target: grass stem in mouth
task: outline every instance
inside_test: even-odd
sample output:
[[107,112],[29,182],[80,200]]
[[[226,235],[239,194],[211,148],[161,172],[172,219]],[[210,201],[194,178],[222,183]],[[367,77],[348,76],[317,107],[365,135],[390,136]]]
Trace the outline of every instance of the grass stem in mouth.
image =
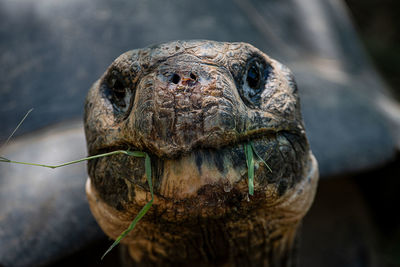
[[270,167],[257,152],[257,151],[254,146],[253,144],[254,143],[250,141],[250,146],[251,144],[252,149],[257,157],[261,160],[263,164],[267,167],[270,172],[272,173],[272,169]]
[[[154,195],[152,181],[151,165],[151,161],[150,156],[145,152],[139,151],[119,150],[110,152],[91,156],[57,165],[50,165],[16,161],[10,160],[4,157],[0,157],[0,162],[5,162],[10,163],[44,167],[53,169],[89,160],[98,158],[105,157],[117,154],[124,154],[130,156],[145,158],[145,172],[150,191],[151,196],[151,200],[144,206],[133,220],[127,229],[121,233],[113,243],[102,256],[101,259],[102,259],[116,246],[120,243],[120,241],[134,229],[136,225],[148,211],[151,207],[153,203],[154,199]],[[248,181],[249,195],[254,195],[254,154],[265,164],[268,169],[272,172],[271,168],[268,165],[258,154],[254,148],[255,147],[251,141],[243,145],[248,169]]]
[[145,158],[145,171],[150,190],[151,196],[151,200],[142,208],[138,214],[134,219],[126,230],[121,233],[121,234],[107,250],[100,259],[102,259],[117,245],[119,244],[122,239],[132,231],[140,220],[147,212],[151,207],[153,203],[154,197],[152,182],[151,166],[151,162],[150,157],[146,152],[136,151],[132,151],[119,150],[110,152],[96,155],[72,161],[57,165],[51,165],[32,163],[26,162],[22,162],[10,160],[4,157],[0,157],[0,162],[5,162],[10,163],[27,165],[43,167],[49,168],[53,169],[89,160],[98,158],[105,157],[117,154],[125,154],[131,156]]
[[254,195],[254,163],[255,165],[254,158],[254,154],[264,163],[270,172],[272,172],[272,170],[269,166],[258,154],[254,147],[253,143],[250,141],[243,145],[246,158],[246,161],[248,169],[248,181],[249,195]]
[[[0,162],[19,164],[44,167],[53,169],[73,164],[98,158],[100,158],[118,154],[123,154],[135,157],[145,158],[145,172],[151,195],[151,200],[141,209],[126,230],[123,231],[101,257],[102,260],[113,248],[119,244],[121,240],[129,234],[135,227],[138,222],[139,222],[152,206],[154,200],[154,196],[152,180],[151,163],[150,156],[145,152],[139,151],[119,150],[110,152],[99,154],[68,162],[57,165],[52,165],[15,161],[11,160],[3,156],[0,156]],[[246,158],[246,162],[248,169],[248,181],[249,195],[254,195],[254,154],[265,164],[268,169],[272,172],[271,168],[268,165],[258,154],[254,147],[253,143],[250,141],[243,145]],[[23,122],[32,110],[31,108],[26,114],[14,130],[5,143],[2,148],[6,145]]]
[[[89,160],[98,158],[105,157],[117,154],[123,154],[136,157],[145,158],[145,172],[150,191],[151,196],[151,200],[143,207],[133,220],[126,230],[124,230],[102,256],[101,259],[103,259],[113,248],[119,244],[121,240],[125,237],[134,229],[137,224],[148,211],[151,207],[154,200],[154,196],[152,180],[151,163],[150,156],[145,152],[139,151],[119,150],[110,152],[91,156],[57,165],[50,165],[16,161],[10,160],[4,157],[0,157],[0,162],[5,162],[10,163],[27,165],[44,167],[53,169]],[[248,181],[249,195],[254,195],[254,154],[266,165],[268,169],[272,172],[271,168],[267,164],[257,153],[251,141],[243,145],[248,169]]]
[[244,144],[244,150],[246,158],[246,161],[248,169],[248,181],[249,195],[254,195],[254,165],[253,150],[251,145],[249,141],[248,143]]
[[114,151],[106,153],[96,155],[87,157],[80,159],[64,163],[57,165],[50,165],[34,163],[15,161],[11,160],[4,157],[0,157],[0,162],[6,162],[10,163],[26,165],[44,167],[53,169],[65,166],[70,165],[81,162],[86,161],[93,159],[109,156],[117,154],[124,154],[137,157],[145,157],[145,153],[143,152],[138,151],[134,151],[116,150],[118,151]]

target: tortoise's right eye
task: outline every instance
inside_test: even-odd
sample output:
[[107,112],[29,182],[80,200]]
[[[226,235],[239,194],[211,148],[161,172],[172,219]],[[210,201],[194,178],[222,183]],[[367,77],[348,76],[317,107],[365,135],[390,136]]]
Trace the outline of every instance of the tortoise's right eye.
[[260,86],[261,80],[261,73],[258,65],[254,62],[250,65],[250,66],[247,72],[247,75],[246,80],[249,87],[255,90],[258,90]]
[[132,91],[131,90],[122,79],[123,78],[113,75],[111,75],[111,76],[107,81],[108,92],[107,97],[113,105],[116,110],[122,112],[127,112],[130,105],[132,95]]

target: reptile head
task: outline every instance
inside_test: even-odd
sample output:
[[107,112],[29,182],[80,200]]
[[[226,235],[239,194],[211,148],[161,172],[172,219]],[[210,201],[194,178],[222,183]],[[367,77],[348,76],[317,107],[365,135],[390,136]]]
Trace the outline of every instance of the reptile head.
[[[157,222],[169,224],[185,222],[189,225],[200,220],[225,220],[254,217],[253,221],[262,220],[263,225],[278,221],[288,225],[297,225],[308,209],[313,199],[317,177],[316,163],[309,149],[301,116],[297,88],[290,70],[249,44],[243,43],[224,43],[208,41],[178,41],[126,52],[118,57],[91,89],[86,100],[85,113],[85,129],[89,154],[93,155],[120,149],[145,151],[151,156],[155,198],[153,207],[142,221],[142,235],[138,230],[131,233],[131,240],[146,238],[146,225],[151,224],[155,232]],[[120,155],[113,156],[91,160],[88,165],[89,177],[87,191],[93,213],[107,234],[115,238],[124,230],[139,210],[151,198],[145,175],[144,159]],[[251,144],[255,153],[255,196],[249,196],[247,183],[248,171],[244,149],[244,144]]]

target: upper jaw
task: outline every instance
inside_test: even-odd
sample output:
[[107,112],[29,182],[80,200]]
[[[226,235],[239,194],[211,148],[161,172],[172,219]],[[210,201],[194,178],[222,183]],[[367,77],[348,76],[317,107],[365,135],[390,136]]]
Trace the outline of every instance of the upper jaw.
[[[218,149],[245,143],[249,141],[266,137],[275,136],[281,133],[288,133],[305,138],[305,133],[302,123],[295,120],[290,120],[274,116],[266,116],[254,121],[249,119],[245,122],[241,123],[233,122],[234,128],[223,125],[217,125],[210,129],[206,132],[204,129],[198,132],[193,132],[190,139],[184,131],[176,134],[171,133],[163,139],[151,132],[138,131],[127,121],[122,125],[120,130],[99,136],[88,145],[89,154],[93,155],[100,152],[109,151],[122,148],[131,150],[137,150],[149,153],[159,158],[176,158],[198,149]],[[189,127],[186,131],[192,131]]]
[[[96,142],[88,145],[89,154],[94,155],[106,152],[111,152],[117,150],[142,151],[152,155],[158,158],[178,158],[200,149],[212,149],[216,150],[228,147],[238,146],[259,139],[275,137],[283,133],[286,133],[301,137],[308,146],[307,141],[304,134],[304,130],[301,124],[294,122],[284,121],[275,127],[274,121],[270,120],[272,126],[252,129],[244,133],[239,133],[235,130],[226,130],[222,128],[215,127],[210,133],[201,135],[196,138],[183,140],[181,139],[177,141],[173,139],[173,135],[169,140],[162,140],[146,139],[141,133],[135,133],[123,135],[120,139],[114,139],[109,142],[100,144]],[[102,141],[107,138],[99,139]]]
[[[243,144],[250,142],[254,148],[255,170],[255,199],[264,200],[268,198],[271,203],[296,185],[303,177],[308,165],[308,146],[305,137],[282,131],[277,133],[263,136],[218,148],[196,148],[187,153],[174,157],[161,157],[149,152],[152,164],[154,191],[157,197],[174,202],[179,201],[204,202],[203,208],[219,205],[228,208],[233,203],[241,203],[240,199],[248,198],[248,169]],[[119,203],[138,203],[138,192],[148,192],[148,185],[145,175],[143,159],[131,157],[124,155],[116,155],[108,158],[103,158],[89,164],[89,173],[94,185],[103,195],[107,203],[118,208]],[[267,163],[268,167],[263,164],[262,160]]]

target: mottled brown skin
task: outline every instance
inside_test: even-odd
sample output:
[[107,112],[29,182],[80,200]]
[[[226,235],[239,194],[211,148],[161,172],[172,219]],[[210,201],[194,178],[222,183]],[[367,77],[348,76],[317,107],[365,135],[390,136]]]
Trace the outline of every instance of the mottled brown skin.
[[[153,206],[134,230],[123,241],[127,265],[142,266],[241,266],[290,266],[294,264],[293,252],[296,232],[314,197],[318,175],[317,164],[309,148],[303,125],[296,85],[290,70],[247,43],[224,43],[209,41],[178,41],[126,52],[116,59],[104,74],[93,86],[88,95],[85,108],[85,131],[90,155],[121,149],[145,151],[151,156],[155,197]],[[90,161],[88,165],[89,177],[86,188],[91,210],[102,228],[110,237],[115,238],[126,228],[139,211],[151,198],[144,171],[144,159],[122,155],[115,155]],[[271,166],[272,172],[255,156],[255,194],[250,197],[247,182],[247,168],[243,144],[253,142],[256,152]]]

